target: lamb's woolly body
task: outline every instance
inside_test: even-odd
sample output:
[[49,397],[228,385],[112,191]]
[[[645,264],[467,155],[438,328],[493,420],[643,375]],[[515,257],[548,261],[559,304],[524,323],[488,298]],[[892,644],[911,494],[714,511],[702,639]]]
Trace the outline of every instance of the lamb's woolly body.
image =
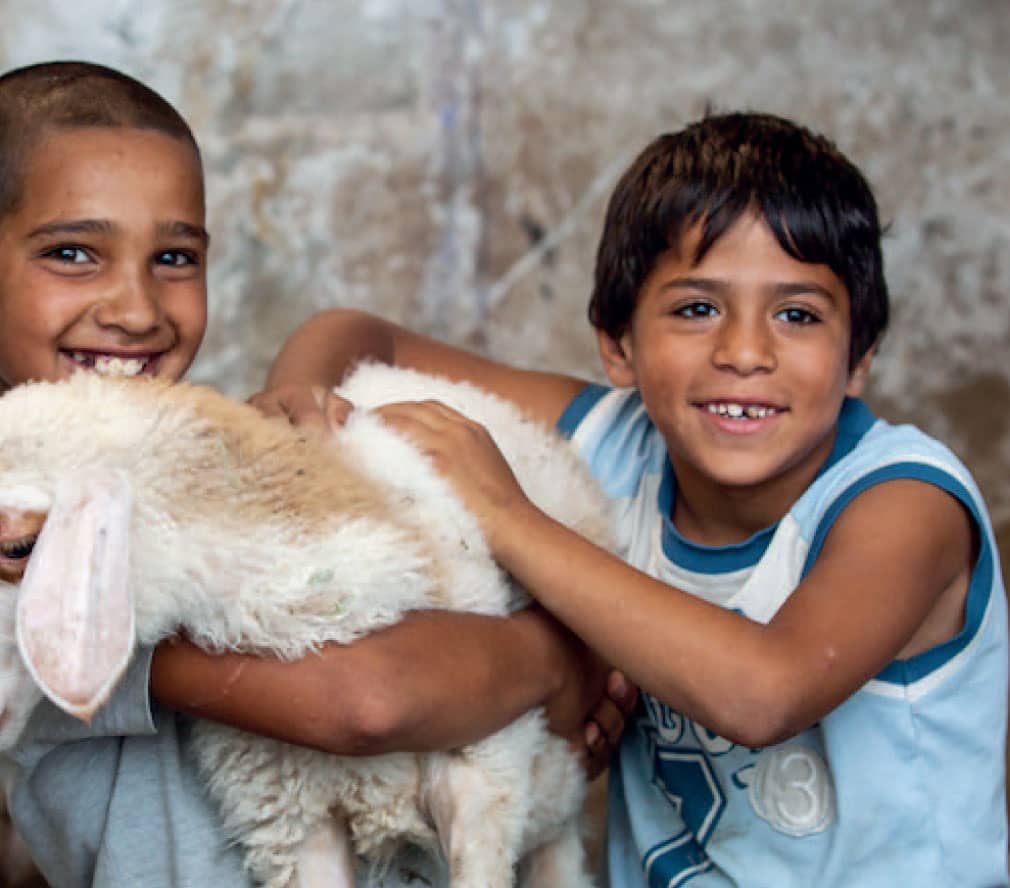
[[[102,379],[81,373],[66,383],[25,385],[0,398],[0,507],[38,510],[63,476],[122,472],[134,490],[130,568],[139,640],[150,644],[182,627],[202,647],[298,657],[328,641],[346,642],[397,620],[409,609],[440,607],[501,614],[525,600],[491,560],[478,525],[426,459],[369,413],[355,412],[335,441],[306,436],[205,389]],[[563,741],[548,735],[541,714],[530,713],[492,737],[452,754],[339,758],[205,722],[194,731],[193,750],[230,832],[243,843],[253,876],[271,886],[295,882],[300,848],[333,807],[346,813],[357,852],[382,863],[403,840],[447,851],[455,886],[511,885],[512,866],[527,850],[550,860],[550,865],[529,864],[530,885],[555,886],[558,871],[585,883],[575,825],[584,787],[581,769]],[[520,415],[513,406],[475,388],[376,364],[358,370],[341,392],[361,406],[411,399],[441,399],[488,426],[526,491],[542,509],[600,543],[610,542],[604,501],[582,466],[558,437]],[[6,701],[31,696],[20,672]],[[0,747],[13,738],[0,731]]]

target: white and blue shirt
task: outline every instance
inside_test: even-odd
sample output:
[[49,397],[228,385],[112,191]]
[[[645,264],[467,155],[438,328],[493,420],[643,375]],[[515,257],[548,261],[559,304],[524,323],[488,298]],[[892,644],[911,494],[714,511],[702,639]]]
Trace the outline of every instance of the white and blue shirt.
[[833,452],[815,480],[780,521],[737,546],[702,546],[681,538],[670,519],[677,488],[664,443],[635,390],[590,386],[574,399],[559,422],[617,505],[621,552],[628,562],[662,581],[763,623],[769,621],[813,564],[836,517],[854,497],[874,484],[901,478],[919,479],[945,490],[963,504],[977,526],[981,547],[967,594],[964,629],[955,637],[914,657],[893,662],[812,728],[780,744],[762,749],[743,748],[718,736],[646,694],[629,724],[611,772],[607,847],[611,888],[712,888],[716,886],[892,888],[899,885],[961,888],[1007,886],[1007,835],[1004,778],[1008,657],[1007,611],[997,552],[983,500],[967,470],[948,449],[911,426],[889,426],[856,399],[844,402]]

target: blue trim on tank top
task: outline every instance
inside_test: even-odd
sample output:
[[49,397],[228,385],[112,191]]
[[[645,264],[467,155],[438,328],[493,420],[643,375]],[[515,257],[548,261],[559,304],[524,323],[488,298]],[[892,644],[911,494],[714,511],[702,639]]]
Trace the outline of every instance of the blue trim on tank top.
[[985,529],[986,523],[974,498],[962,484],[945,470],[918,462],[899,462],[881,468],[861,478],[838,497],[823,517],[814,536],[801,575],[806,576],[815,561],[832,526],[840,513],[858,495],[871,487],[891,480],[908,479],[923,481],[951,494],[969,511],[979,531],[980,551],[970,581],[965,604],[965,625],[956,636],[911,658],[894,660],[875,677],[879,680],[898,685],[909,685],[925,677],[957,656],[976,636],[987,608],[994,575],[993,555]]
[[567,438],[571,438],[577,428],[592,408],[612,389],[607,386],[591,383],[581,390],[568,404],[556,424],[557,431]]
[[[662,518],[662,547],[664,554],[671,562],[692,572],[706,574],[724,574],[753,567],[763,556],[778,526],[778,522],[760,530],[743,542],[722,546],[709,546],[688,540],[679,533],[671,520],[677,483],[671,465],[668,459],[665,464],[659,490],[657,507]],[[817,478],[850,453],[877,420],[868,407],[858,399],[846,398],[840,411],[835,441],[827,459],[818,471]]]

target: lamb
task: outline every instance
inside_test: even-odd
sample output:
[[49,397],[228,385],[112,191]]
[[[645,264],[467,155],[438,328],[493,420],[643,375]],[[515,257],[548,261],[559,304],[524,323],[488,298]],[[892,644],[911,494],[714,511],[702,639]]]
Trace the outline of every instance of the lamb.
[[[87,720],[115,688],[137,644],[152,644],[181,630],[201,647],[298,659],[327,642],[347,643],[421,608],[447,608],[501,615],[529,601],[493,561],[476,522],[421,453],[366,409],[357,409],[334,439],[306,435],[204,387],[147,380],[119,380],[81,373],[64,382],[27,384],[0,397],[0,580],[7,594],[0,608],[0,750],[11,747],[43,693],[67,712]],[[566,742],[548,733],[542,713],[534,710],[488,739],[449,753],[358,758],[327,755],[202,720],[196,725],[190,746],[229,833],[240,842],[251,877],[262,886],[354,886],[346,832],[356,853],[380,869],[404,841],[446,856],[453,888],[513,886],[517,867],[526,888],[591,885],[578,832],[585,777]],[[498,398],[469,385],[379,365],[364,365],[347,380],[339,393],[364,408],[395,400],[439,399],[487,425],[530,498],[548,513],[604,547],[612,544],[606,501],[565,441]]]

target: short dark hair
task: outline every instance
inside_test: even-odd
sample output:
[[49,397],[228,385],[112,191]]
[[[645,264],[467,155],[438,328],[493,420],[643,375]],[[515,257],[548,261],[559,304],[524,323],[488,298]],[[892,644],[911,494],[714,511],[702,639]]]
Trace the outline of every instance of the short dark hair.
[[640,290],[662,252],[678,247],[683,233],[697,222],[703,227],[694,259],[697,263],[742,214],[753,211],[765,219],[784,251],[800,261],[827,265],[847,287],[850,303],[851,327],[850,368],[883,336],[889,312],[881,249],[881,230],[875,198],[864,176],[829,140],[787,119],[760,113],[731,113],[707,116],[677,132],[662,135],[645,148],[620,179],[609,203],[598,251],[589,314],[592,324],[617,340],[627,330]]
[[14,209],[21,199],[26,160],[32,150],[48,132],[79,128],[114,128],[119,127],[154,130],[187,142],[193,149],[199,167],[200,152],[191,129],[176,109],[156,92],[132,77],[102,65],[78,61],[53,61],[14,69],[0,76],[0,220]]

